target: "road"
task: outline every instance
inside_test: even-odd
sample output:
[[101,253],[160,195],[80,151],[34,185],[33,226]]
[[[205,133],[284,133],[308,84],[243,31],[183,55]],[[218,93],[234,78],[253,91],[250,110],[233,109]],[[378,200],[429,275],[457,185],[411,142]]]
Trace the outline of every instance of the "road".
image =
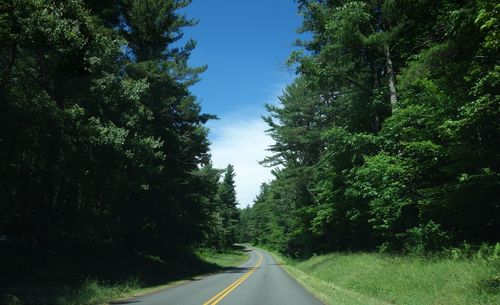
[[198,280],[194,280],[180,286],[164,290],[154,294],[125,301],[114,303],[115,304],[154,305],[256,305],[324,305],[287,274],[268,253],[261,249],[247,249],[251,252],[248,261],[238,267],[232,268],[217,274],[211,275]]

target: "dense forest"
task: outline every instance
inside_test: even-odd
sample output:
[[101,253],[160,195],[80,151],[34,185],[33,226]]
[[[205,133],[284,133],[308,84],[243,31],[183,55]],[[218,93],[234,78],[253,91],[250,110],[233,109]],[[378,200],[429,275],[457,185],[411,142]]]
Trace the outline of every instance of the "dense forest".
[[[216,304],[240,286],[229,303],[311,303],[313,297],[288,278],[289,274],[327,304],[496,304],[499,297],[500,237],[500,4],[489,0],[284,0],[301,14],[302,27],[287,64],[296,75],[276,102],[265,105],[264,125],[273,141],[260,165],[270,167],[274,179],[263,184],[252,205],[240,210],[235,187],[238,164],[212,162],[208,123],[218,116],[204,113],[193,86],[208,67],[189,65],[196,42],[183,36],[187,27],[196,26],[198,21],[189,17],[191,0],[0,0],[0,304],[62,304],[66,305],[135,303]],[[273,56],[276,46],[252,22],[294,22],[288,15],[275,16],[275,10],[255,1],[252,7],[216,5],[207,0],[213,10],[200,6],[205,16],[216,15],[217,25],[200,32],[217,47],[216,55],[233,68],[223,71],[236,81],[218,81],[221,88],[242,95],[236,76],[267,72],[259,67],[255,72],[243,70],[257,61],[223,44],[237,45],[234,34]],[[237,124],[230,131],[255,146]],[[259,249],[236,243],[250,243],[273,251],[272,256]],[[235,22],[242,12],[259,16]],[[246,104],[223,99],[217,103],[233,103],[240,108]],[[240,285],[253,274],[253,285]],[[233,64],[230,57],[249,62]],[[198,276],[225,270],[214,276]],[[259,20],[263,11],[272,13]],[[231,28],[233,35],[220,30]]]
[[0,5],[0,170],[0,235],[11,241],[40,248],[89,247],[107,246],[159,255],[175,253],[202,246],[223,249],[236,240],[238,212],[234,188],[234,170],[230,165],[225,171],[213,168],[210,161],[208,131],[204,124],[215,116],[202,113],[197,98],[188,91],[206,67],[190,67],[187,62],[196,42],[183,38],[182,29],[197,23],[178,12],[191,2],[186,0],[64,0],[1,0]]
[[494,1],[430,0],[409,1],[405,0],[359,1],[333,0],[302,0],[297,3],[304,18],[302,32],[310,33],[310,39],[298,41],[299,50],[291,54],[289,63],[296,71],[298,78],[285,89],[278,105],[267,105],[268,116],[263,117],[269,127],[268,133],[276,141],[263,163],[274,169],[274,180],[263,185],[254,205],[241,211],[241,239],[269,247],[291,256],[300,257],[332,251],[372,250],[423,253],[466,243],[475,245],[498,242],[500,229],[500,108],[498,91],[500,79],[499,60],[499,4]]
[[189,0],[108,0],[104,1],[2,0],[0,6],[0,233],[9,239],[37,247],[109,246],[158,254],[172,253],[202,247],[227,250],[237,239],[265,245],[295,257],[336,250],[431,251],[463,243],[479,244],[498,241],[500,206],[500,145],[498,4],[491,1],[427,0],[343,1],[297,0],[298,11],[305,17],[301,31],[310,34],[310,39],[297,41],[298,50],[290,55],[289,63],[298,76],[284,91],[278,105],[267,104],[269,133],[275,142],[263,164],[273,168],[275,180],[263,185],[254,205],[238,212],[233,167],[220,170],[212,167],[206,122],[217,117],[202,113],[198,99],[189,91],[206,67],[189,67],[188,60],[197,43],[184,39],[182,29],[197,23],[178,12],[190,4]]

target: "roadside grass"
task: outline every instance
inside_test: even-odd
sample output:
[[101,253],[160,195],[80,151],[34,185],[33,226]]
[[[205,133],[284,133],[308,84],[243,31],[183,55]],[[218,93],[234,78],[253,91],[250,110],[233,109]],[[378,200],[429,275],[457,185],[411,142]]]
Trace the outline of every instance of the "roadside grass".
[[202,260],[215,265],[222,267],[230,267],[239,265],[243,263],[248,259],[249,255],[244,251],[244,247],[238,246],[232,249],[225,252],[216,252],[212,250],[208,250],[206,249],[197,251],[197,254]]
[[304,261],[293,260],[273,253],[278,262],[283,264],[284,269],[301,283],[309,290],[327,304],[358,305],[386,305],[390,304],[407,305],[473,305],[500,304],[500,261],[499,257],[481,258],[475,257],[465,258],[404,256],[387,255],[375,253],[338,253],[316,256]]
[[116,249],[104,248],[99,249],[43,250],[10,245],[0,244],[0,304],[10,305],[29,304],[42,305],[46,304],[65,305],[98,305],[149,293],[179,284],[205,274],[218,271],[226,267],[235,266],[243,262],[247,258],[248,254],[244,252],[243,248],[237,247],[224,253],[218,253],[211,251],[199,251],[195,253],[178,253],[167,258],[140,254],[127,253]]
[[136,280],[130,280],[119,283],[112,284],[98,281],[96,280],[86,280],[78,289],[70,290],[56,298],[56,304],[78,305],[83,304],[102,304],[111,300],[115,300],[132,296],[141,293],[143,288],[141,284]]

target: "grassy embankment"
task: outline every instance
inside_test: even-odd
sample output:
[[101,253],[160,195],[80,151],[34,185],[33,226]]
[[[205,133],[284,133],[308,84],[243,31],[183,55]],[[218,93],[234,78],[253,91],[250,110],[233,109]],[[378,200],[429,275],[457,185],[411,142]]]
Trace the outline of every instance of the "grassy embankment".
[[113,300],[124,299],[177,285],[201,275],[218,271],[226,267],[238,265],[246,260],[248,256],[240,247],[224,253],[217,253],[209,251],[200,251],[194,254],[188,253],[167,258],[163,258],[145,255],[133,255],[116,250],[108,249],[80,249],[72,251],[61,251],[37,250],[30,248],[0,245],[0,304],[53,304],[80,305],[105,304]]
[[498,252],[500,248],[497,244],[497,253],[484,255],[477,251],[475,255],[465,255],[455,252],[451,254],[431,257],[386,255],[374,253],[342,254],[332,254],[315,256],[305,261],[297,261],[274,254],[278,261],[283,264],[284,269],[301,283],[309,290],[327,304],[346,305],[387,305],[391,304],[406,305],[453,305],[500,304],[500,257]]

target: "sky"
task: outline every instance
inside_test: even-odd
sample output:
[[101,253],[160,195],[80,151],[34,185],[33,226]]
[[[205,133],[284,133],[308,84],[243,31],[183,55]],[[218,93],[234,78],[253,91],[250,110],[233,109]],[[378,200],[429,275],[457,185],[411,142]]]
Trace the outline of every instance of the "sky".
[[297,12],[295,0],[193,0],[190,6],[182,10],[188,17],[200,21],[196,26],[184,29],[184,39],[194,39],[198,43],[189,60],[191,66],[208,65],[208,70],[201,75],[202,80],[190,88],[192,92],[197,97],[201,104],[203,112],[217,115],[220,119],[209,122],[212,160],[216,168],[224,168],[229,164],[234,165],[236,174],[235,178],[237,195],[240,207],[251,205],[259,191],[261,184],[272,179],[270,168],[265,168],[257,163],[270,153],[265,150],[274,142],[265,132],[267,127],[260,117],[265,114],[264,103],[276,103],[283,90],[295,77],[295,73],[285,66],[285,62],[293,49],[293,42],[299,37],[296,30],[301,26],[302,18]]

